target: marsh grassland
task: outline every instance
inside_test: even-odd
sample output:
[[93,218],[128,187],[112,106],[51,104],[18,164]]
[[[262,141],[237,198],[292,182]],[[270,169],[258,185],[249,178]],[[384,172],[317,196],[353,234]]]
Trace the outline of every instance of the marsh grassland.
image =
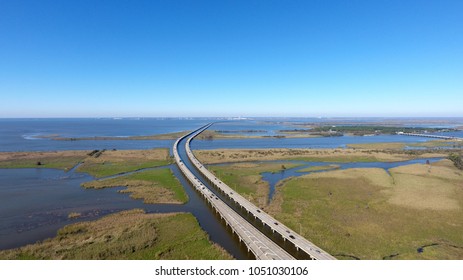
[[311,161],[334,162],[386,162],[410,160],[419,157],[447,157],[446,153],[439,151],[414,151],[413,153],[405,151],[391,151],[363,149],[247,149],[222,149],[218,150],[198,150],[194,152],[198,160],[206,164],[211,164],[229,162],[261,161],[284,160],[298,160]]
[[165,168],[161,169],[148,170],[124,176],[119,176],[115,178],[96,180],[84,183],[82,186],[85,188],[93,188],[98,189],[103,188],[123,186],[127,188],[119,192],[123,193],[130,193],[130,196],[135,199],[143,199],[144,203],[152,204],[159,203],[170,203],[179,204],[188,202],[188,197],[182,186],[170,169]]
[[[263,207],[267,212],[339,259],[463,259],[463,171],[457,169],[451,161],[445,159],[431,164],[411,164],[385,170],[380,168],[358,168],[335,170],[335,166],[320,166],[308,171],[323,171],[285,179],[278,184],[275,195],[270,204]],[[262,198],[269,192],[264,189],[269,186],[261,180],[260,173],[280,170],[282,164],[268,163],[233,163],[210,167],[221,179],[260,206]],[[264,151],[246,151],[218,150],[195,152],[207,161],[214,162],[220,158],[224,160],[256,160]],[[370,154],[365,149],[354,153],[330,151],[318,154],[317,161],[332,159],[335,154],[339,162],[362,160],[361,154]],[[401,153],[395,154],[371,151],[371,155],[377,158],[388,159],[405,157],[412,160],[413,156]],[[273,160],[291,158],[286,151],[268,153]],[[309,158],[313,158],[316,152],[312,151]],[[437,152],[426,156],[439,155]],[[422,153],[414,157],[424,157]]]
[[460,148],[463,146],[463,141],[441,140],[434,140],[430,141],[413,143],[403,143],[399,142],[383,143],[371,143],[349,144],[345,145],[350,148],[359,149],[374,149],[395,150],[399,150],[403,149],[407,147],[424,148],[437,148],[441,147]]
[[77,169],[77,171],[86,172],[96,177],[103,177],[146,168],[167,165],[173,162],[172,161],[169,155],[169,149],[154,149],[150,150],[132,150],[104,151],[98,152],[91,156],[87,156],[81,165]]
[[[463,174],[446,160],[429,167],[425,165],[411,165],[391,169],[389,175],[384,169],[351,169],[331,171],[323,173],[314,173],[289,180],[278,191],[268,211],[278,219],[287,224],[307,238],[338,257],[369,259],[397,258],[402,259],[463,259],[463,218]],[[425,245],[434,245],[431,250],[426,248],[419,252]]]
[[287,163],[283,164],[275,163],[236,163],[234,164],[219,166],[221,165],[213,166],[209,166],[208,169],[215,174],[228,185],[247,199],[259,207],[264,209],[267,205],[267,198],[269,194],[269,187],[268,183],[262,180],[261,172],[277,172],[287,168],[292,168],[298,166],[298,164]]
[[[182,132],[177,132],[161,134],[151,135],[138,136],[120,137],[106,136],[84,137],[62,137],[58,135],[52,135],[41,137],[59,141],[71,141],[94,140],[98,140],[102,141],[111,140],[125,141],[142,140],[175,140],[191,131],[180,131]],[[197,139],[205,139],[209,140],[216,139],[240,139],[263,138],[267,138],[268,136],[251,135],[247,135],[240,133],[243,131],[237,131],[234,133],[223,133],[219,131],[213,130],[206,130],[197,137]],[[309,135],[305,135],[305,137],[312,137]]]
[[298,172],[303,173],[307,172],[322,171],[326,171],[330,170],[339,169],[340,167],[339,165],[335,164],[328,164],[330,165],[318,166],[313,166],[298,170]]
[[162,259],[166,260],[193,259],[199,260],[228,259],[232,258],[229,254],[208,239],[207,235],[202,231],[193,215],[186,213],[156,214],[147,214],[140,210],[136,209],[109,215],[98,220],[90,222],[81,222],[69,225],[59,230],[56,237],[45,241],[11,250],[0,251],[0,259],[112,259]]
[[145,168],[161,166],[170,164],[172,161],[169,155],[169,149],[161,148],[163,149],[141,150],[105,150],[83,151],[64,151],[42,152],[0,152],[0,168],[53,168],[69,170],[79,164],[77,171],[84,172],[96,177],[103,177]]
[[53,168],[66,170],[70,169],[88,157],[88,151],[55,151],[51,152],[0,152],[0,168]]

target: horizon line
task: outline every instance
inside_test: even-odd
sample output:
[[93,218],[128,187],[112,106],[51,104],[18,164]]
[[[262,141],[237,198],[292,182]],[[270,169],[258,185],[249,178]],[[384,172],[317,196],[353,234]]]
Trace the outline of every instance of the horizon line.
[[268,118],[281,119],[349,119],[353,118],[357,119],[376,118],[381,118],[402,119],[404,118],[413,119],[413,118],[420,119],[426,118],[431,119],[456,119],[463,118],[463,116],[35,116],[37,117],[29,116],[31,117],[24,116],[26,117],[0,117],[0,119],[161,119],[159,118],[168,119],[233,119],[237,120],[256,119]]

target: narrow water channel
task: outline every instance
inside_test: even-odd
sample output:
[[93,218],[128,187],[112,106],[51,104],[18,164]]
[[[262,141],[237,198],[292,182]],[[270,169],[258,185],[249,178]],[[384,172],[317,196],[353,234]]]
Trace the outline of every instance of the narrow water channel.
[[265,172],[261,173],[263,180],[269,183],[269,190],[268,203],[272,200],[275,193],[275,189],[279,182],[290,177],[296,177],[312,173],[326,172],[334,169],[313,171],[305,172],[301,170],[311,167],[322,166],[330,166],[328,165],[336,166],[336,169],[363,168],[379,168],[383,169],[389,174],[389,169],[401,166],[413,164],[425,164],[428,160],[430,164],[444,158],[423,158],[421,159],[417,159],[405,161],[391,162],[352,162],[348,163],[324,162],[290,161],[271,161],[280,163],[283,165],[288,163],[295,164],[299,164],[299,166],[293,168],[282,170],[278,172]]
[[[181,173],[177,166],[174,167],[174,173],[181,182],[187,192],[190,199],[188,205],[190,211],[198,220],[201,226],[208,234],[211,240],[225,249],[237,259],[250,259],[250,256],[247,250],[231,232],[227,228],[220,220],[220,218],[214,215],[212,211],[209,207],[206,202],[193,188],[187,181]],[[202,176],[195,169],[189,160],[186,153],[185,146],[186,139],[179,142],[178,151],[183,163],[189,168],[196,177],[201,179],[206,186],[213,191],[214,190]]]

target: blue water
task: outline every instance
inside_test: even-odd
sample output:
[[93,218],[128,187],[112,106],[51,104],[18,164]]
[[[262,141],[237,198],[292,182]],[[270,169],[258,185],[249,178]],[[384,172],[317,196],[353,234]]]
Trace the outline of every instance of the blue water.
[[[248,135],[259,135],[274,136],[282,129],[297,129],[301,126],[294,125],[306,122],[327,121],[332,119],[289,119],[292,123],[287,120],[263,119],[238,121],[202,119],[132,119],[0,119],[0,151],[35,151],[113,149],[135,149],[170,148],[175,140],[96,140],[62,141],[40,138],[40,136],[58,135],[62,137],[77,137],[112,136],[121,137],[150,135],[192,130],[211,121],[218,121],[210,129],[233,131],[258,130],[262,132],[247,132]],[[344,148],[346,144],[357,143],[386,142],[421,142],[433,140],[429,138],[394,135],[380,135],[378,136],[353,136],[310,138],[275,138],[224,140],[197,140],[192,143],[193,149],[246,148]],[[447,134],[463,137],[463,130]]]
[[83,182],[93,180],[93,177],[83,173],[66,172],[55,169],[0,169],[0,249],[12,248],[54,236],[60,227],[76,221],[68,219],[68,213],[77,212],[83,215],[78,221],[95,219],[107,214],[127,209],[145,208],[142,201],[131,199],[128,194],[117,193],[121,188],[94,190],[88,190],[79,186]]
[[461,131],[442,132],[440,133],[431,133],[435,135],[448,136],[463,138],[463,131],[459,130]]
[[111,136],[120,137],[161,134],[188,130],[192,130],[211,121],[204,119],[196,119],[192,120],[186,119],[148,119],[0,119],[0,151],[38,151],[61,150],[82,150],[105,149],[144,149],[166,147],[171,147],[174,140],[145,140],[134,141],[118,140],[111,140],[97,141],[93,140],[77,141],[59,141],[37,138],[41,136],[58,135],[62,137],[80,137]]
[[[211,127],[212,130],[224,131],[221,133],[228,134],[239,134],[251,136],[272,136],[281,134],[278,130],[292,130],[300,128],[290,124],[281,122],[272,122],[257,120],[247,120],[243,121],[234,121],[218,122]],[[251,132],[246,132],[250,130],[254,130]]]
[[207,119],[169,119],[147,118],[102,119],[92,118],[71,118],[67,119],[0,119],[0,134],[8,133],[17,134],[19,131],[21,136],[27,137],[31,137],[43,135],[57,134],[63,137],[81,137],[104,136],[114,136],[118,137],[144,135],[151,135],[190,130],[209,122]]

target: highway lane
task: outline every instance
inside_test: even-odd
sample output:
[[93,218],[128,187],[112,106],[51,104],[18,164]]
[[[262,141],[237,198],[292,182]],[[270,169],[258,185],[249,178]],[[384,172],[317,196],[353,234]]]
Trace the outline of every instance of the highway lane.
[[[213,184],[215,188],[221,192],[229,201],[236,205],[249,216],[249,215],[253,216],[255,221],[272,233],[282,240],[285,247],[292,245],[296,252],[305,253],[308,258],[316,260],[334,260],[335,258],[317,246],[272,217],[237,193],[213,174],[200,162],[196,158],[191,150],[190,145],[191,141],[198,135],[213,124],[209,124],[190,134],[189,134],[185,149],[190,160],[194,165],[195,169],[201,173],[207,180]],[[275,236],[271,237],[275,240]]]
[[452,140],[463,141],[463,138],[461,138],[454,136],[448,136],[429,134],[425,134],[411,133],[397,132],[397,135],[413,136],[418,137],[420,137],[435,138],[447,140]]
[[201,181],[194,173],[196,173],[188,158],[181,158],[179,151],[180,148],[179,143],[189,134],[178,139],[173,146],[173,153],[177,164],[184,175],[190,181],[193,186],[203,197],[230,228],[232,232],[236,234],[240,240],[257,259],[264,259],[287,260],[294,259],[294,257],[288,253],[264,234],[252,225],[238,213],[232,209],[220,198],[212,191],[209,189],[208,184]]

